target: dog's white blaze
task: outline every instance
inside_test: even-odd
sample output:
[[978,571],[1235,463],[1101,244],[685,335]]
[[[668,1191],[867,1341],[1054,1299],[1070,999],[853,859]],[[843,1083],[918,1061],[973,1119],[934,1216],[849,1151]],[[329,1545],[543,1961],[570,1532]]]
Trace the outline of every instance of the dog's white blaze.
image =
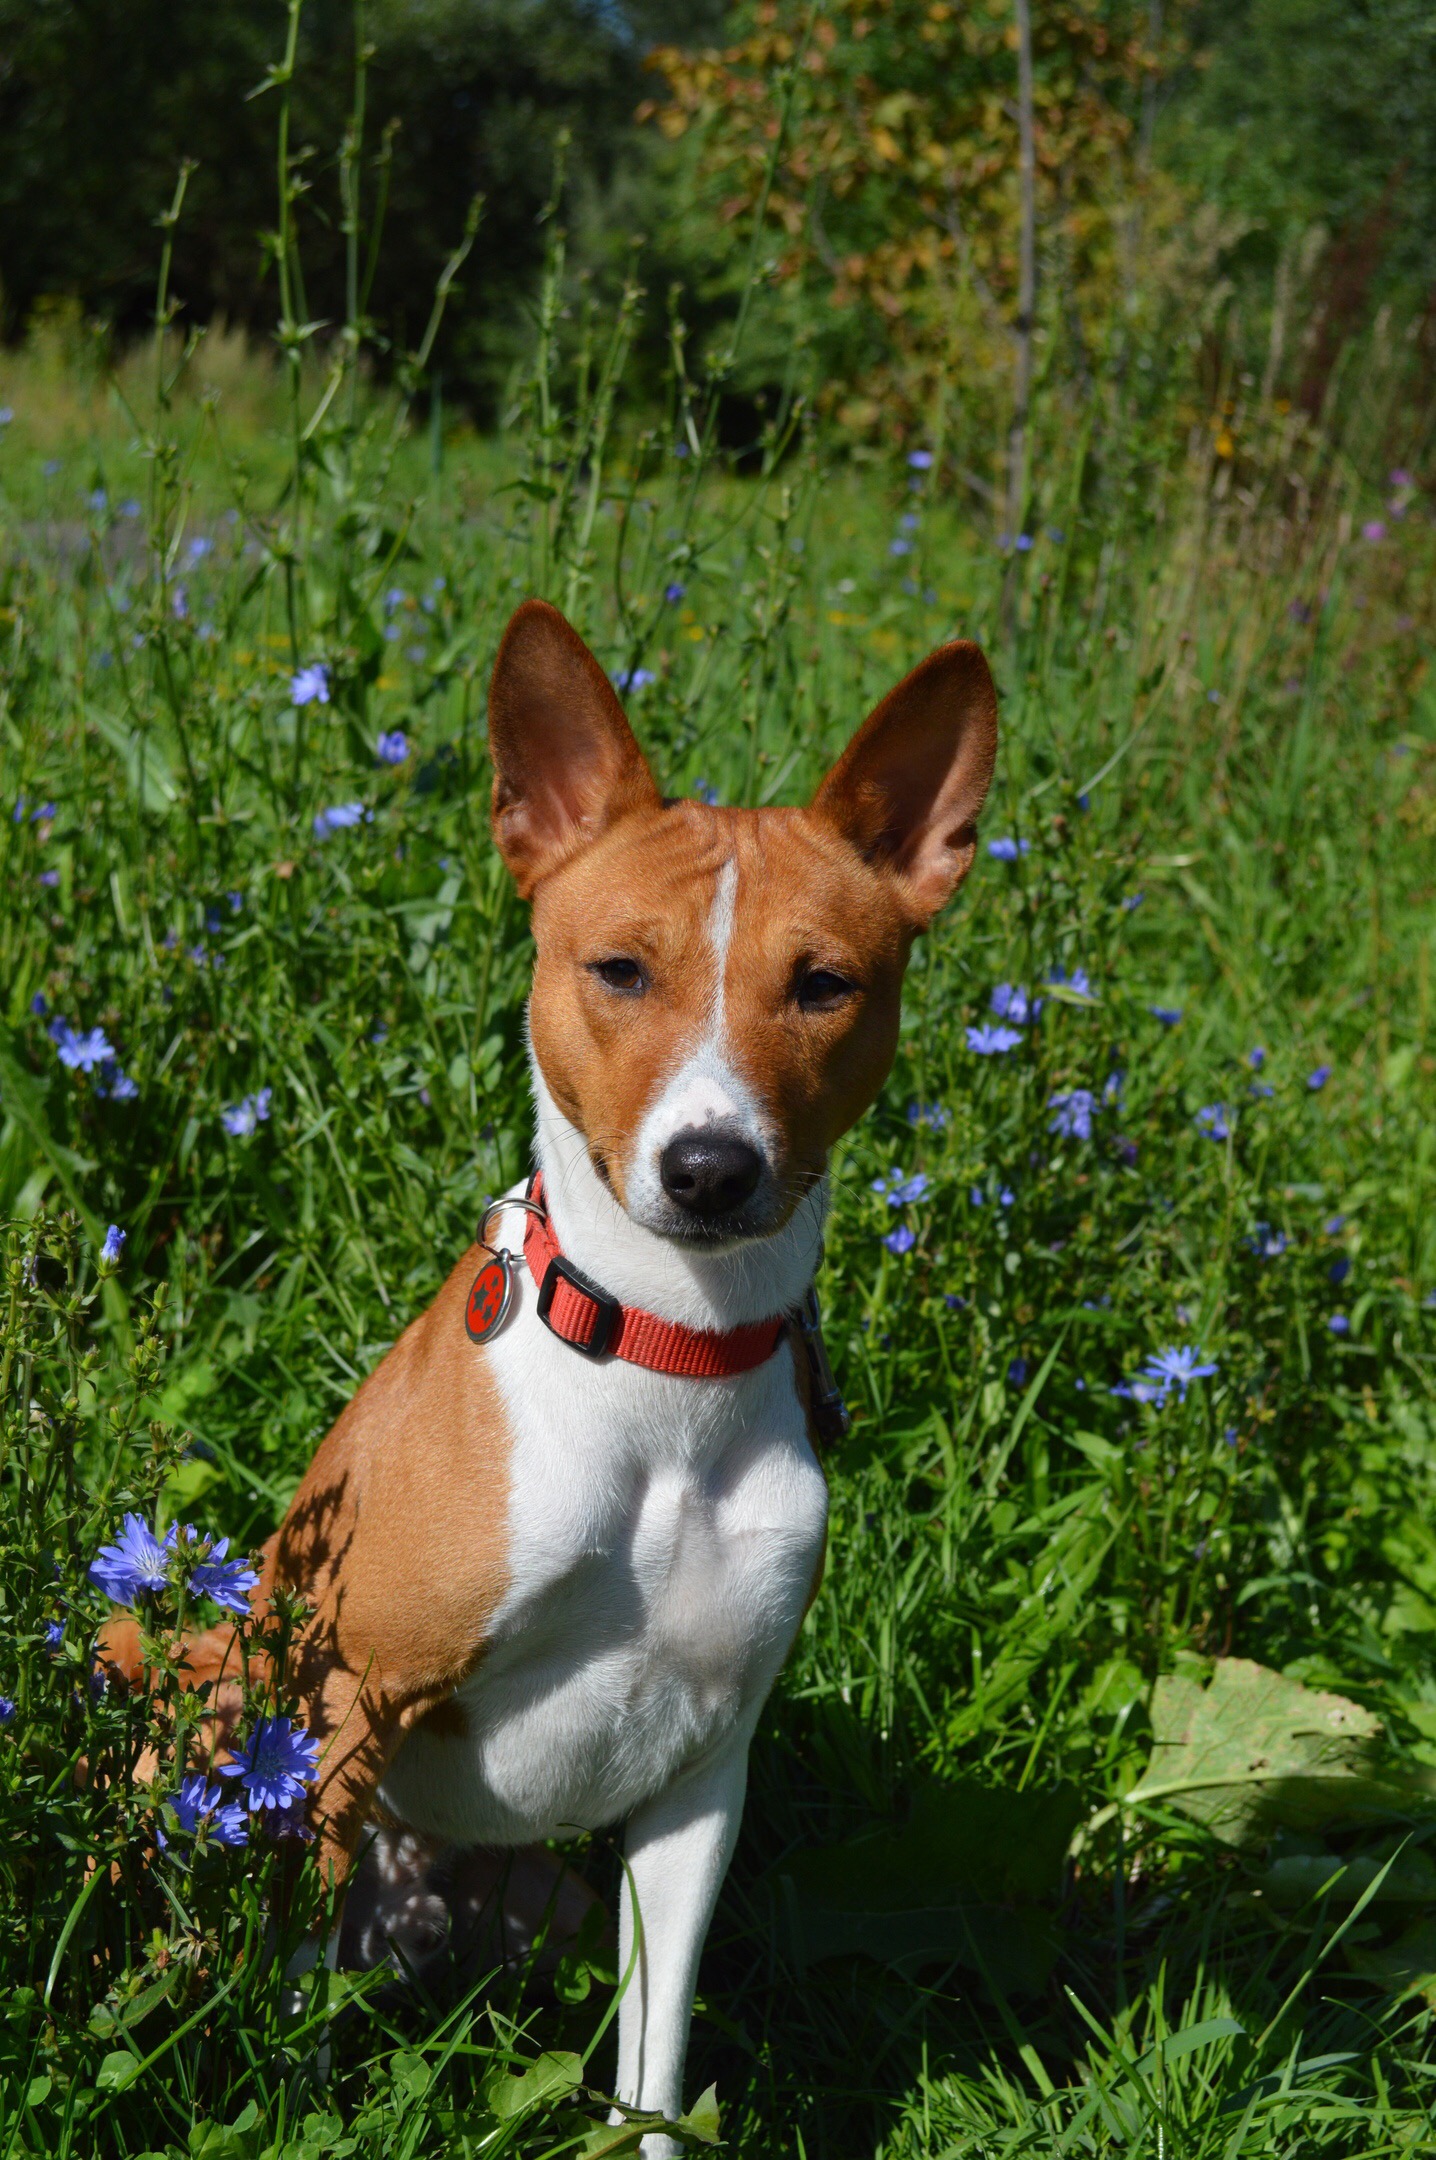
[[707,1126],[719,1126],[754,1145],[766,1164],[772,1160],[774,1133],[762,1106],[732,1062],[727,1043],[726,980],[735,919],[739,874],[736,859],[729,857],[720,868],[706,929],[714,963],[714,980],[702,1037],[655,1097],[638,1126],[625,1179],[629,1212],[639,1220],[661,1224],[671,1211],[663,1193],[659,1165],[665,1147],[677,1135]]

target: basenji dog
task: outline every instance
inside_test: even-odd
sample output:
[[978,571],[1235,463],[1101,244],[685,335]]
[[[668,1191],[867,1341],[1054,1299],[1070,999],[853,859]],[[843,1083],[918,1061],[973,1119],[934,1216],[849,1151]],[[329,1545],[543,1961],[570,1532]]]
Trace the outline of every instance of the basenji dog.
[[[500,644],[489,694],[493,837],[532,914],[535,960],[529,1019],[538,1175],[506,1195],[425,1313],[409,1326],[322,1442],[265,1560],[256,1606],[284,1584],[309,1601],[296,1678],[323,1755],[311,1812],[326,1862],[342,1880],[373,1815],[454,1847],[516,1847],[627,1823],[618,1956],[633,1975],[620,2007],[616,2098],[635,2109],[677,2114],[699,1955],[740,1824],[750,1735],[822,1576],[828,1494],[810,1426],[836,1417],[811,1296],[822,1245],[830,1150],[876,1098],[893,1062],[908,951],[970,869],[997,746],[995,686],[980,649],[958,641],[934,651],[872,711],[807,806],[746,809],[662,799],[606,673],[562,615],[537,599],[518,608]],[[224,1661],[223,1628],[191,1660],[198,1679]],[[650,2157],[679,2149],[656,2133],[643,2146]]]

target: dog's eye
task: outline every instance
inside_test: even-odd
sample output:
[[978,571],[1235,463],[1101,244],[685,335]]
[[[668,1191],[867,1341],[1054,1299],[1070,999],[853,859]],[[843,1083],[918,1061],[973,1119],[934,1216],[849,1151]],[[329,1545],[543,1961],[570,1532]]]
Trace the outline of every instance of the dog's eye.
[[631,994],[641,991],[645,986],[644,970],[636,960],[625,956],[616,956],[589,964],[592,972],[612,990]]
[[832,969],[812,968],[802,973],[797,986],[797,1002],[803,1011],[826,1012],[836,1010],[856,994],[856,986]]

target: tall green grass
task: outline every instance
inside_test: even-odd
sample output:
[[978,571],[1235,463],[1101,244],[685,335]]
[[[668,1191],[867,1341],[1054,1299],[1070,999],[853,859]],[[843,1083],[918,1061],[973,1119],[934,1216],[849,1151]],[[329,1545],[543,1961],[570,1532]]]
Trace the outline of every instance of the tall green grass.
[[[470,1240],[481,1203],[528,1164],[525,923],[487,838],[484,679],[509,609],[534,589],[563,603],[616,675],[663,789],[751,801],[800,800],[883,689],[945,636],[982,638],[1003,691],[1002,765],[971,884],[916,954],[893,1080],[839,1155],[824,1288],[831,1347],[857,1421],[836,1457],[829,1576],[759,1733],[743,1840],[705,1959],[688,2086],[718,2085],[725,2141],[746,2155],[1411,2153],[1430,2144],[1436,1952],[1436,1468],[1430,894],[1436,799],[1431,520],[1401,402],[1378,352],[1321,434],[1250,390],[1237,455],[1050,420],[1030,537],[1014,566],[947,468],[843,464],[790,408],[740,471],[714,449],[722,367],[691,377],[678,340],[666,411],[624,402],[629,313],[568,312],[557,229],[534,362],[500,442],[430,435],[408,370],[385,392],[361,365],[363,296],[326,346],[287,290],[277,367],[181,343],[162,286],[153,354],[106,389],[56,360],[0,359],[0,876],[0,1212],[7,1216],[2,1694],[20,1707],[1,1733],[5,2154],[599,2151],[614,1975],[596,1948],[547,1988],[495,1974],[454,2004],[323,1978],[287,2024],[263,1875],[244,1854],[154,1859],[137,1711],[89,1689],[87,1557],[123,1504],[258,1542],[277,1520],[317,1438]],[[1211,1803],[1256,1787],[1229,1752],[1207,1792],[1152,1797],[1173,1692],[1245,1658],[1304,1687],[1289,1744],[1334,1690],[1384,1727],[1321,1786],[1269,1779],[1240,1820]],[[1159,1403],[1112,1392],[1180,1345],[1217,1369]],[[60,1062],[55,1022],[103,1032],[134,1093]],[[998,1055],[968,1046],[1002,984],[1044,1001]],[[267,1089],[268,1114],[235,1135],[223,1114]],[[584,1863],[611,1895],[618,1859],[599,1838]],[[95,1272],[108,1224],[127,1233],[119,1267]],[[318,668],[328,696],[296,703],[295,679]]]

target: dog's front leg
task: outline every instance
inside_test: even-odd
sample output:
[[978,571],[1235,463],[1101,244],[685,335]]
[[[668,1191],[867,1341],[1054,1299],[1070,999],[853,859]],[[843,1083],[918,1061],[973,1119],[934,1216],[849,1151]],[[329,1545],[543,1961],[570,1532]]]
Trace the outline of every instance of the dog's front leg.
[[[637,1931],[638,1957],[619,2011],[618,2098],[629,2104],[673,2116],[681,2111],[684,2060],[700,1955],[716,1900],[735,1845],[744,1799],[750,1731],[747,1724],[719,1755],[681,1778],[630,1817],[626,1845],[628,1864],[621,1905],[619,1972],[628,1972]],[[673,2139],[652,2135],[641,2148],[648,2160],[660,2160],[681,2150]]]

